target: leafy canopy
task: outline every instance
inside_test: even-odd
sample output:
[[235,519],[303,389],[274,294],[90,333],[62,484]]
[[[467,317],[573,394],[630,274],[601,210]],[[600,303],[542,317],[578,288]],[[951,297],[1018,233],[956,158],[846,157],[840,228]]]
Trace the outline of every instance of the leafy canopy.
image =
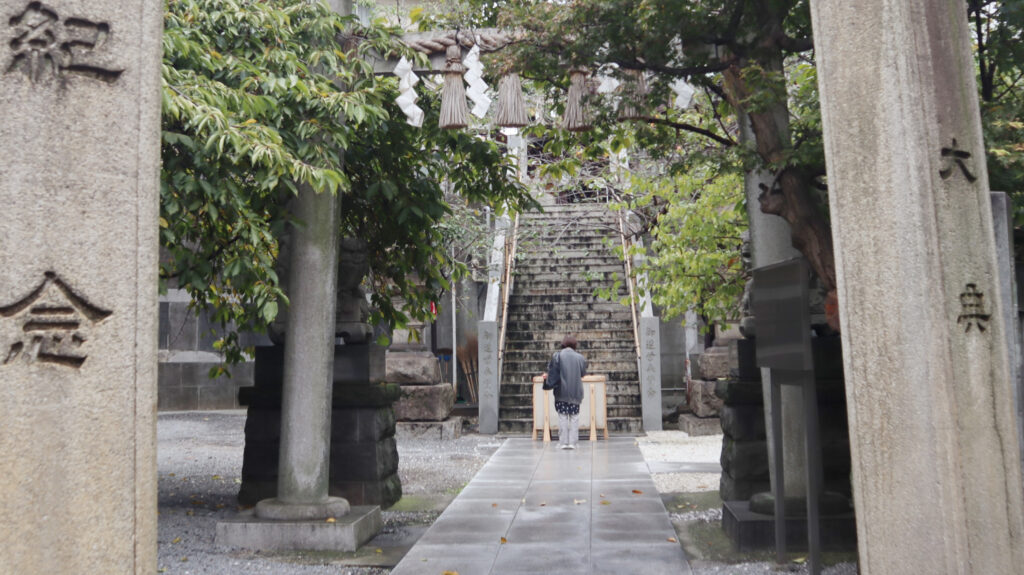
[[[262,330],[288,301],[275,271],[281,238],[290,219],[287,203],[297,193],[334,193],[343,195],[343,235],[361,237],[369,243],[378,320],[401,324],[409,315],[428,316],[428,304],[447,283],[446,275],[465,269],[449,262],[437,224],[448,211],[441,182],[449,181],[456,191],[498,209],[529,205],[532,200],[508,177],[500,148],[467,134],[436,130],[437,98],[426,97],[419,103],[428,113],[423,129],[411,128],[395,105],[397,79],[374,75],[371,56],[398,52],[394,31],[378,22],[363,27],[354,18],[337,16],[324,3],[277,0],[170,0],[166,6],[164,39],[161,216],[162,282],[183,288],[225,328],[221,345],[229,362],[242,359],[237,330]],[[406,305],[401,309],[391,304],[394,295],[404,295]]]

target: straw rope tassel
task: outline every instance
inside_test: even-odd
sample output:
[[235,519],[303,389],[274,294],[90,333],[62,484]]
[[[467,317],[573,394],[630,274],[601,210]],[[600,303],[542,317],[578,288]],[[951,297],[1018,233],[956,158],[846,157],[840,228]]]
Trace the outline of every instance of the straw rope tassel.
[[522,91],[521,82],[518,74],[512,73],[501,78],[499,85],[498,105],[496,112],[496,124],[502,127],[517,128],[527,126],[529,121],[525,108],[524,97]]
[[461,61],[461,48],[457,43],[447,47],[444,85],[442,92],[442,99],[439,123],[440,129],[456,129],[466,127],[468,122],[468,112],[463,74],[466,70]]
[[583,100],[586,89],[587,72],[584,70],[574,69],[570,71],[570,86],[568,91],[567,100],[563,121],[563,128],[569,131],[576,132],[585,131],[591,129],[585,116],[584,104]]
[[637,119],[642,117],[643,106],[647,92],[646,80],[642,71],[636,70],[625,70],[625,81],[622,86],[621,101],[619,109],[618,118],[624,120]]

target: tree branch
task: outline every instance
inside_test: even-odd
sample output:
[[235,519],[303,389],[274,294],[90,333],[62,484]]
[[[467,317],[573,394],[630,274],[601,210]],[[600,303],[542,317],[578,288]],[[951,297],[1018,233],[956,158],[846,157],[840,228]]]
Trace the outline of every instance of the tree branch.
[[[663,125],[677,129],[695,133],[706,137],[726,146],[734,146],[738,144],[732,139],[720,136],[706,129],[695,126],[689,124],[672,121],[665,118],[661,118],[650,116],[637,116],[634,120]],[[630,121],[631,119],[621,119],[620,122],[626,121]]]

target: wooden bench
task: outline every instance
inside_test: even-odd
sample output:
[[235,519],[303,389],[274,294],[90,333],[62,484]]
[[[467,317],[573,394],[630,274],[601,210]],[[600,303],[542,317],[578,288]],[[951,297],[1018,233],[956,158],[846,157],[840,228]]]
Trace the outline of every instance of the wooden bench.
[[[609,438],[607,419],[606,375],[588,375],[583,377],[584,391],[584,397],[580,407],[580,415],[581,429],[589,428],[591,441],[597,441],[597,430],[603,430],[605,439]],[[537,440],[538,432],[542,431],[543,441],[551,442],[551,428],[557,428],[557,422],[552,426],[551,417],[555,412],[553,390],[543,390],[544,376],[536,376],[532,379],[533,385],[532,401],[533,407],[532,440]],[[583,416],[589,412],[589,420]]]

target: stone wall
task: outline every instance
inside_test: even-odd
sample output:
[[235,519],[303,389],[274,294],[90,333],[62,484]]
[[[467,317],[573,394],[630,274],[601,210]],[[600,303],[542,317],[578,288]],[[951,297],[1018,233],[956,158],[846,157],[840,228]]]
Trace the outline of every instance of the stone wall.
[[[245,362],[230,368],[230,375],[211,379],[209,375],[211,368],[221,365],[221,356],[212,346],[218,337],[210,330],[223,331],[216,322],[212,322],[208,313],[202,312],[197,315],[190,307],[191,299],[184,290],[170,289],[159,301],[158,409],[162,411],[228,409],[239,408],[238,390],[253,383],[253,362]],[[243,345],[267,345],[270,340],[254,334],[241,334]]]

